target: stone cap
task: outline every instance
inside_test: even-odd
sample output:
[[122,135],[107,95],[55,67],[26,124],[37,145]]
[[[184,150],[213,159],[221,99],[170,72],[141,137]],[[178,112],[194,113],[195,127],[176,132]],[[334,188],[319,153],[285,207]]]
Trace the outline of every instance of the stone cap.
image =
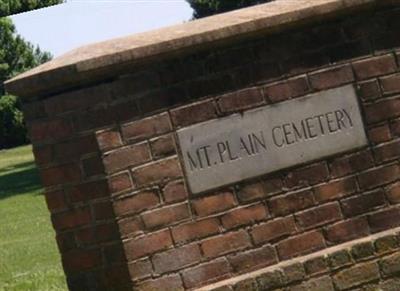
[[123,68],[145,62],[149,62],[187,51],[191,53],[195,50],[249,37],[258,33],[276,32],[299,23],[317,20],[328,16],[332,16],[367,7],[400,3],[400,0],[277,0],[272,2],[209,17],[161,29],[110,40],[81,47],[20,75],[6,82],[6,90],[10,93],[24,97],[42,96],[69,89],[86,83],[113,77],[123,72]]

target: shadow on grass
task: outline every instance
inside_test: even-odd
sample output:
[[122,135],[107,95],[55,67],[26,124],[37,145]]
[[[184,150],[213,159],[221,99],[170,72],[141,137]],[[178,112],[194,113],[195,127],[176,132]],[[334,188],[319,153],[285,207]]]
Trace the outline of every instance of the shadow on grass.
[[25,162],[8,167],[0,169],[0,199],[4,199],[11,196],[24,194],[41,189],[41,185],[37,168],[35,166],[34,162]]

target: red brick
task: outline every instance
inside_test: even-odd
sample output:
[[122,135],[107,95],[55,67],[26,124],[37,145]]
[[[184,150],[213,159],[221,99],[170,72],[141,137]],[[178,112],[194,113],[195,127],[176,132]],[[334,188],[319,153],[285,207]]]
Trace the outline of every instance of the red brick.
[[182,107],[176,108],[178,109],[171,110],[171,117],[174,125],[178,127],[188,126],[188,125],[211,119],[217,117],[216,108],[215,102],[211,100],[207,100],[201,102]]
[[222,280],[229,277],[230,269],[229,264],[225,258],[221,258],[216,260],[209,262],[203,264],[183,271],[182,274],[184,283],[187,288],[192,288],[206,285],[206,284]]
[[174,138],[172,134],[168,134],[170,135],[165,135],[150,141],[150,145],[153,157],[158,158],[168,156],[175,154],[176,154],[175,143],[175,142]]
[[384,55],[380,56],[371,58],[353,63],[353,68],[354,68],[357,79],[361,80],[370,78],[378,76],[392,73],[396,71],[396,63],[393,55]]
[[129,173],[124,172],[126,173],[119,174],[115,176],[110,177],[109,180],[109,185],[111,193],[116,193],[121,192],[125,190],[128,190],[133,188],[132,182]]
[[372,281],[378,281],[380,277],[379,268],[376,262],[366,262],[340,271],[333,277],[337,290],[356,290],[356,286]]
[[373,169],[370,171],[363,173],[358,176],[359,184],[361,189],[371,189],[394,181],[398,179],[400,174],[399,167],[398,165],[390,165],[382,167]]
[[326,238],[328,242],[335,243],[340,243],[351,240],[368,235],[369,231],[368,224],[366,218],[360,217],[361,218],[356,218],[343,221],[335,224],[326,228]]
[[260,88],[252,88],[238,91],[221,96],[218,100],[218,105],[221,111],[221,112],[225,113],[230,112],[243,110],[257,106],[265,103],[264,98],[262,92]]
[[365,112],[366,120],[368,124],[375,123],[383,121],[400,116],[400,98],[397,98],[393,99],[385,99],[376,103],[369,105],[365,107]]
[[61,190],[59,191],[55,191],[47,193],[45,195],[47,206],[50,211],[50,212],[54,212],[56,210],[62,210],[68,207],[64,192]]
[[89,135],[83,136],[69,140],[65,142],[55,144],[53,150],[53,159],[58,162],[71,162],[71,160],[80,160],[81,156],[89,154],[98,152],[98,148],[95,137],[91,134]]
[[249,235],[244,231],[240,231],[236,232],[226,233],[225,234],[210,238],[202,242],[201,245],[202,250],[205,257],[210,258],[219,256],[246,248],[251,246]]
[[94,227],[96,240],[98,242],[107,242],[116,241],[114,240],[120,239],[120,236],[118,228],[116,224],[114,223],[104,223],[106,224],[97,225]]
[[163,192],[163,196],[166,203],[180,202],[181,201],[185,200],[188,196],[185,185],[182,181],[177,181],[179,182],[173,182],[169,183],[164,187]]
[[58,230],[70,229],[89,224],[92,220],[90,209],[86,207],[87,208],[82,208],[72,209],[65,212],[53,215],[52,219],[53,223],[55,229]]
[[172,228],[172,234],[175,242],[180,243],[191,241],[196,239],[200,239],[205,237],[219,233],[220,229],[219,221],[215,218],[212,218],[204,220],[182,224]]
[[345,84],[349,83],[354,81],[354,77],[352,69],[350,65],[343,65],[343,66],[326,69],[322,71],[312,74],[309,78],[311,85],[314,89],[321,90],[339,86]]
[[184,289],[182,285],[182,281],[179,275],[173,274],[175,275],[166,276],[155,279],[142,282],[139,284],[134,286],[134,290],[141,291],[149,291],[164,290],[183,291]]
[[261,199],[266,197],[270,195],[278,193],[282,191],[282,183],[281,179],[277,178],[273,178],[260,182],[246,185],[238,191],[238,197],[239,201],[244,202],[248,202]]
[[389,208],[391,209],[386,209],[382,211],[374,213],[368,216],[368,219],[372,234],[373,233],[381,231],[382,231],[396,227],[400,225],[400,209],[398,208]]
[[159,198],[158,194],[154,191],[143,191],[132,196],[118,200],[114,202],[114,208],[115,214],[119,216],[127,214],[133,214],[138,213],[144,210],[149,209],[156,207],[159,203]]
[[63,255],[62,258],[63,267],[68,273],[73,272],[78,272],[97,267],[100,267],[102,263],[100,250],[74,250]]
[[133,260],[149,255],[153,254],[157,252],[171,247],[173,243],[170,234],[169,230],[164,230],[159,232],[146,235],[137,239],[131,240],[125,243],[125,251],[128,261]]
[[348,217],[356,216],[357,215],[366,213],[372,210],[385,204],[385,198],[382,190],[378,189],[380,190],[375,191],[365,194],[349,198],[341,201],[343,214]]
[[241,273],[259,269],[277,263],[277,257],[274,247],[267,245],[260,248],[248,251],[242,252],[228,256],[228,260],[230,263],[235,273]]
[[52,186],[69,183],[79,182],[81,179],[81,172],[79,166],[76,164],[67,164],[65,165],[57,166],[40,170],[41,179],[44,186],[47,187]]
[[384,94],[392,94],[400,92],[400,74],[396,74],[394,75],[393,75],[381,78],[380,80],[382,88]]
[[258,221],[262,220],[266,218],[268,214],[266,207],[262,204],[257,204],[249,207],[237,208],[227,213],[221,217],[222,222],[223,226],[227,229],[231,229],[240,226],[248,224],[252,224]]
[[45,110],[43,101],[35,101],[28,103],[26,99],[22,105],[22,108],[24,116],[24,119],[29,123],[30,121],[46,117],[47,116]]
[[104,166],[107,172],[107,173],[111,173],[115,172],[119,170],[125,169],[145,163],[151,160],[150,153],[149,145],[146,143],[138,144],[118,149],[109,153],[104,156]]
[[59,251],[63,254],[73,249],[76,249],[77,247],[76,241],[75,240],[75,236],[73,231],[68,232],[56,233],[56,240],[58,247]]
[[197,215],[200,216],[205,216],[224,211],[235,206],[234,198],[232,193],[228,192],[223,192],[215,195],[202,198],[193,201],[192,204]]
[[382,143],[388,141],[392,138],[391,136],[390,129],[387,123],[386,125],[383,125],[376,127],[373,128],[368,131],[369,140],[373,143],[377,144]]
[[93,157],[87,158],[82,160],[82,168],[86,178],[90,177],[103,174],[104,172],[104,166],[101,158],[97,156],[95,156]]
[[109,150],[118,147],[122,146],[122,141],[121,136],[118,130],[114,129],[104,131],[97,133],[96,137],[99,148],[103,151]]
[[400,156],[400,142],[398,139],[397,141],[391,142],[380,146],[375,148],[374,151],[375,158],[377,162],[383,162],[395,159],[398,159]]
[[158,209],[153,210],[142,214],[142,218],[146,227],[150,229],[154,228],[161,227],[176,223],[190,217],[190,214],[188,206],[186,203],[178,205],[168,206]]
[[277,83],[266,87],[264,89],[265,94],[269,100],[273,103],[280,102],[292,98],[307,94],[310,91],[306,77],[299,77],[291,79],[286,81]]
[[41,142],[48,139],[55,140],[59,140],[68,137],[72,135],[74,131],[72,123],[67,120],[61,119],[55,119],[51,120],[41,121],[36,121],[31,123],[29,129],[29,135],[32,142],[40,141]]
[[159,274],[163,274],[169,272],[178,270],[191,265],[200,261],[201,259],[200,247],[196,244],[191,244],[193,245],[188,245],[178,248],[159,253],[153,256],[152,260],[155,270]]
[[387,198],[391,204],[395,204],[400,203],[400,184],[399,182],[389,186],[386,190],[386,194]]
[[333,181],[315,188],[315,197],[316,201],[321,202],[325,202],[330,200],[334,200],[353,193],[357,191],[357,186],[355,178],[347,178],[344,179]]
[[253,227],[250,233],[256,245],[281,239],[295,233],[296,229],[295,223],[293,217],[287,217],[285,218],[281,218],[277,219],[261,224],[257,225]]
[[180,178],[182,175],[182,173],[179,162],[177,158],[170,158],[172,159],[163,160],[138,168],[132,170],[132,174],[135,182],[136,182],[137,186],[145,186],[147,185],[165,183],[173,179]]
[[69,198],[72,203],[84,202],[99,198],[106,197],[109,195],[107,182],[104,180],[95,181],[82,184],[76,185],[72,187],[67,190],[67,194]]
[[39,166],[48,164],[52,162],[53,160],[53,149],[51,145],[49,145],[37,146],[33,145],[33,152],[35,159],[36,164],[40,165]]
[[367,169],[373,166],[373,159],[372,154],[368,151],[362,151],[364,152],[359,152],[348,156],[340,157],[336,159],[330,164],[331,172],[332,177],[337,178],[335,177],[340,177],[354,173],[360,171]]
[[134,281],[148,277],[152,276],[152,265],[150,260],[146,259],[145,260],[141,260],[133,262],[128,265],[130,276]]
[[379,84],[377,80],[374,80],[365,82],[359,84],[359,91],[362,99],[363,98],[365,100],[373,100],[381,97],[382,94],[381,93]]
[[122,236],[122,237],[131,236],[135,236],[143,233],[144,227],[142,222],[140,218],[139,217],[135,217],[133,218],[129,218],[122,220],[121,219],[118,223],[120,232]]
[[308,229],[327,224],[338,220],[342,217],[339,204],[337,203],[331,203],[322,205],[295,215],[300,227],[304,229]]
[[290,188],[297,186],[304,186],[316,184],[327,180],[329,174],[328,169],[325,163],[312,164],[313,165],[301,168],[289,173],[286,178],[286,185]]
[[136,140],[134,141],[143,140],[152,137],[156,135],[160,135],[168,132],[172,129],[169,118],[168,113],[163,113],[158,115],[128,123],[122,126],[121,130],[123,138],[129,140]]
[[93,205],[94,216],[95,220],[104,220],[114,218],[114,214],[113,207],[112,203],[109,201],[104,201],[106,202],[101,202],[94,204]]
[[323,235],[318,231],[313,231],[301,234],[295,237],[292,237],[278,243],[277,248],[278,253],[280,258],[283,260],[302,255],[310,253],[321,249],[325,247],[325,241]]
[[392,135],[399,137],[400,135],[400,120],[396,120],[392,122],[391,127]]
[[307,190],[303,191],[295,192],[288,194],[272,198],[268,204],[270,212],[275,216],[282,216],[294,212],[310,207],[314,204],[314,200],[313,193]]

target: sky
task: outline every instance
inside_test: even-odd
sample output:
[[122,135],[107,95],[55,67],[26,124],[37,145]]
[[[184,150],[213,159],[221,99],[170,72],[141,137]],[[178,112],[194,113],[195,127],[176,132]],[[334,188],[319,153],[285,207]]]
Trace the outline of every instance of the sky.
[[187,21],[191,18],[192,10],[185,0],[67,0],[67,3],[15,15],[11,17],[19,34],[32,43],[40,46],[42,50],[51,52],[54,56],[58,56],[80,46],[87,44],[150,30]]

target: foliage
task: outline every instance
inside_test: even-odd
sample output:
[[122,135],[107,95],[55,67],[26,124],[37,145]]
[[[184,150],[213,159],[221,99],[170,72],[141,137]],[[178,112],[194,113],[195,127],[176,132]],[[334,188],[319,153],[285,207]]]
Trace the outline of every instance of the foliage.
[[20,109],[19,99],[15,96],[5,95],[0,98],[0,144],[5,146],[10,147],[22,144],[26,142],[26,131],[23,119],[23,115]]
[[272,0],[239,0],[235,1],[229,0],[186,0],[194,10],[193,15],[194,18],[200,18],[212,15],[229,11],[250,6],[259,4],[274,1]]
[[33,10],[59,4],[65,1],[61,0],[0,0],[0,17],[8,16],[14,14],[20,13]]

